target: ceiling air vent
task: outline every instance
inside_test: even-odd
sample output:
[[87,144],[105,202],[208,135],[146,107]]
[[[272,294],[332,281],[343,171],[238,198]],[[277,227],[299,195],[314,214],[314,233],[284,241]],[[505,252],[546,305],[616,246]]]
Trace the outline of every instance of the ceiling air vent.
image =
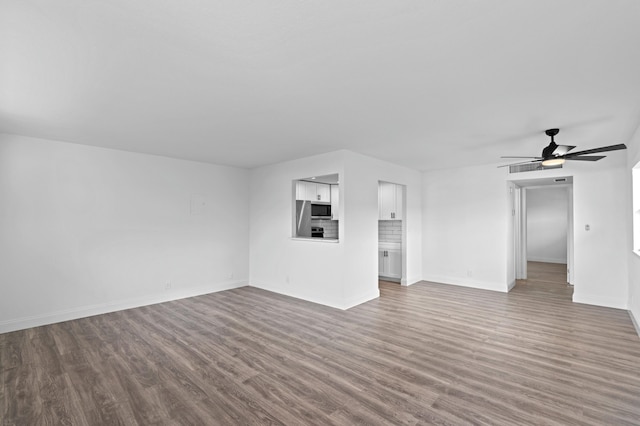
[[526,164],[514,165],[509,166],[509,174],[516,173],[544,170],[551,169],[555,169],[562,168],[562,165],[548,166],[542,166],[542,164],[538,162],[539,163],[530,163]]
[[553,182],[559,183],[566,182],[567,179],[565,178],[557,178],[553,180],[555,181]]

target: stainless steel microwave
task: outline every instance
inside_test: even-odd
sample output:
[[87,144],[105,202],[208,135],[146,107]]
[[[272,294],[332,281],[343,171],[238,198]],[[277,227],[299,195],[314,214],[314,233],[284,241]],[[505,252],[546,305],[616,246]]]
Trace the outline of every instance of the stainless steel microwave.
[[318,219],[331,219],[332,215],[331,208],[331,204],[317,204],[311,203],[311,217]]

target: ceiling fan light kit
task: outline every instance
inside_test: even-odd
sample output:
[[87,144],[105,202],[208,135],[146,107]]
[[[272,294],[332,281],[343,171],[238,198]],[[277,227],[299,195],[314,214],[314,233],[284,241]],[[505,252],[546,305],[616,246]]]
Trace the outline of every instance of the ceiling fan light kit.
[[548,167],[561,165],[565,163],[565,159],[563,158],[552,158],[544,160],[541,163],[543,167]]
[[623,144],[619,144],[570,153],[576,146],[562,145],[557,145],[554,139],[561,129],[555,128],[545,130],[545,134],[552,139],[548,146],[544,148],[540,157],[513,157],[506,156],[500,158],[530,158],[531,161],[520,162],[499,166],[500,167],[514,166],[530,164],[539,164],[543,167],[560,167],[564,164],[566,160],[583,161],[598,161],[606,156],[591,156],[586,154],[605,152],[626,149],[627,147]]

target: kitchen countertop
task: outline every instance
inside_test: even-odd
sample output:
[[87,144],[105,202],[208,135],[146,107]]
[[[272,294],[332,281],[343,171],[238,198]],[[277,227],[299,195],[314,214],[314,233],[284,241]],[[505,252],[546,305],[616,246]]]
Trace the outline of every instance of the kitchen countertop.
[[329,243],[337,243],[340,241],[337,239],[328,238],[308,237],[292,237],[291,240],[304,241],[322,242]]
[[398,242],[385,242],[379,241],[379,249],[382,250],[401,250],[402,246],[402,244]]

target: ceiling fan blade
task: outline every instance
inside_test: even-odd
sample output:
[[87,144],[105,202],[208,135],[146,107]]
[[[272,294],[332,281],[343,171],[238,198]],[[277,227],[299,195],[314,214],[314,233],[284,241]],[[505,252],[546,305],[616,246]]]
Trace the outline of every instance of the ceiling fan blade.
[[521,158],[536,159],[542,159],[542,157],[528,156],[502,156],[499,158]]
[[559,145],[555,148],[555,149],[552,154],[554,156],[563,156],[576,147],[577,146]]
[[606,156],[575,156],[569,157],[565,156],[564,158],[567,160],[571,160],[590,161],[597,161],[601,159],[606,158]]
[[618,150],[622,150],[627,148],[626,145],[622,144],[617,144],[619,145],[614,145],[603,147],[587,150],[571,153],[566,155],[565,158],[568,159],[575,156],[586,154],[605,152]]
[[526,164],[537,163],[542,161],[542,159],[537,159],[537,160],[521,162],[508,164],[502,165],[497,167],[499,168],[511,166],[518,165]]

